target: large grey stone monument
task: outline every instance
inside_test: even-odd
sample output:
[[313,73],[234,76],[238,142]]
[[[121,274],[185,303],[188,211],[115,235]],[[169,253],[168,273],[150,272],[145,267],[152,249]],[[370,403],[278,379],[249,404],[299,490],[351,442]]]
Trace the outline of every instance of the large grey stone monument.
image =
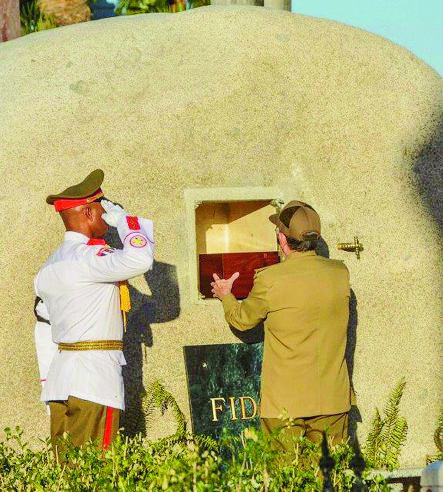
[[[211,6],[177,14],[155,14],[107,19],[34,34],[0,45],[0,140],[1,200],[0,359],[2,378],[0,389],[0,427],[23,425],[28,436],[48,436],[48,417],[39,399],[40,388],[33,339],[33,277],[63,236],[62,224],[43,198],[77,181],[99,166],[105,170],[105,193],[131,211],[155,220],[156,262],[153,272],[132,281],[133,308],[126,337],[128,415],[140,423],[139,393],[150,380],[160,379],[190,417],[182,346],[239,342],[225,324],[219,301],[199,296],[199,257],[203,254],[276,249],[274,233],[266,218],[282,200],[300,199],[311,203],[322,216],[324,238],[331,257],[345,260],[350,270],[354,295],[352,351],[353,378],[363,422],[359,426],[359,436],[365,437],[376,406],[382,406],[387,395],[402,375],[408,380],[401,408],[409,423],[408,441],[402,459],[404,465],[424,465],[425,454],[433,452],[432,436],[442,397],[443,256],[441,247],[443,220],[442,181],[442,80],[437,73],[405,49],[375,35],[342,24],[264,8],[241,6],[219,7]],[[165,435],[173,429],[174,421],[168,416],[158,419],[149,436]],[[365,247],[360,256],[337,249],[337,243],[353,241],[355,235]]]

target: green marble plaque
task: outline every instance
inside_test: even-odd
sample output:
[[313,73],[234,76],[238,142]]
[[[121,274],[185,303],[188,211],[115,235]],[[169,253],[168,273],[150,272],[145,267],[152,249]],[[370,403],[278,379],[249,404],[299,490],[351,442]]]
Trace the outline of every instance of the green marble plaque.
[[240,343],[236,344],[202,345],[198,346],[184,346],[184,352],[188,382],[188,386],[193,430],[194,434],[203,434],[218,438],[225,426],[233,434],[238,434],[245,426],[252,426],[259,427],[259,405],[260,379],[262,360],[262,343],[250,344]]

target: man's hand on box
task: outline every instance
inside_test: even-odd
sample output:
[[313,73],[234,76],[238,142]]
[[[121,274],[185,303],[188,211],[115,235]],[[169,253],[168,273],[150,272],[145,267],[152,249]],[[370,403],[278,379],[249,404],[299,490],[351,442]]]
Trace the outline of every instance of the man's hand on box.
[[214,282],[211,283],[213,297],[217,297],[221,300],[223,297],[231,292],[234,281],[240,276],[239,272],[235,272],[229,279],[220,279],[216,273],[213,274]]

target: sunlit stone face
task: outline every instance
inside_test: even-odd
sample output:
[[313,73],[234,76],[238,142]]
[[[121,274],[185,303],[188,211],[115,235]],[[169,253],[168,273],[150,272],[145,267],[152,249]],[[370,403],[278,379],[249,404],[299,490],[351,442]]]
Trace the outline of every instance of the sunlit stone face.
[[[128,327],[126,385],[128,396],[128,427],[138,428],[138,396],[150,380],[161,379],[189,417],[183,346],[238,342],[224,322],[222,309],[216,300],[195,301],[195,257],[195,209],[184,202],[186,189],[196,198],[203,189],[219,203],[240,199],[231,189],[242,188],[255,200],[302,200],[313,205],[321,217],[325,249],[331,257],[344,260],[350,269],[352,290],[350,361],[361,415],[360,436],[364,438],[376,406],[382,408],[387,394],[404,374],[407,384],[401,408],[409,423],[409,436],[402,463],[418,465],[433,451],[432,434],[441,399],[441,356],[442,296],[440,243],[442,218],[438,181],[442,164],[437,137],[442,108],[442,81],[435,72],[401,48],[377,36],[336,23],[253,7],[207,8],[171,15],[144,15],[91,22],[31,35],[0,45],[0,167],[3,180],[0,221],[3,232],[0,256],[2,267],[0,313],[2,321],[0,358],[5,382],[0,391],[0,426],[23,425],[29,435],[48,435],[48,417],[38,400],[40,387],[33,345],[33,277],[62,239],[62,222],[44,200],[46,196],[80,180],[96,167],[104,168],[106,195],[133,213],[154,219],[157,263],[148,276],[134,279],[132,325]],[[356,235],[365,248],[360,257],[336,248],[338,243],[352,242]],[[151,426],[159,436],[175,431],[173,418],[167,415]]]

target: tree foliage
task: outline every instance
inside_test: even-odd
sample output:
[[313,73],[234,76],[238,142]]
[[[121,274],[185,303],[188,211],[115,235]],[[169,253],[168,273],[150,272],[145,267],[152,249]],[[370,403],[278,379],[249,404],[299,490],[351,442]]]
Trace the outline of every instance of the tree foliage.
[[22,35],[28,34],[57,27],[57,25],[54,18],[45,16],[43,12],[39,8],[36,0],[20,0],[20,18]]
[[183,11],[189,9],[210,5],[210,0],[188,0],[188,3],[184,0],[180,1],[176,0],[121,0],[114,11],[120,15],[130,15],[146,13],[170,13]]

